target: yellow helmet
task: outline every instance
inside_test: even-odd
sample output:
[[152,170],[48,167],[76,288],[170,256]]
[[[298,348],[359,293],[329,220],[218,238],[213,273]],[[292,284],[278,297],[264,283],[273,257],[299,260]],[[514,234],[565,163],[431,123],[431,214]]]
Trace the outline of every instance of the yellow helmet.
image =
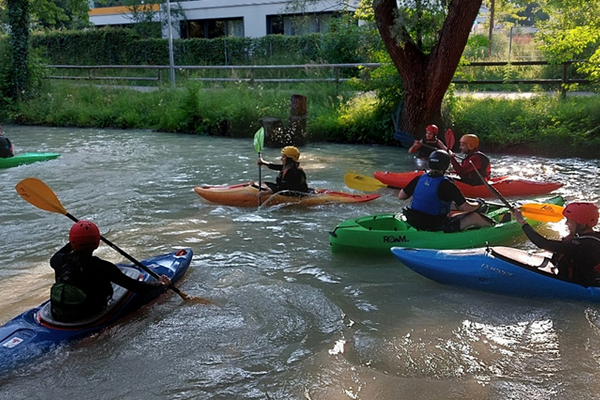
[[292,146],[285,146],[281,151],[282,154],[296,162],[298,162],[300,156],[300,152],[299,151],[296,147]]
[[467,146],[469,150],[473,150],[479,146],[479,140],[477,136],[473,134],[466,134],[461,137],[460,142],[461,143],[465,143]]

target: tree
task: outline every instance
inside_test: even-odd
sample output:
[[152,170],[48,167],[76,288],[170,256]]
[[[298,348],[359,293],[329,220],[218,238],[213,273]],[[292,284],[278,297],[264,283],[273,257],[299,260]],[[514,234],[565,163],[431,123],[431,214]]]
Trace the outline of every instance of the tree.
[[[30,0],[28,3],[30,29],[38,30],[53,29],[82,29],[90,26],[88,14],[89,10],[89,5],[87,0]],[[8,3],[13,0],[0,0],[0,31],[8,24],[8,13],[7,15]]]
[[550,61],[558,63],[569,60],[580,58],[589,59],[589,63],[581,64],[578,70],[587,75],[593,80],[600,81],[600,2],[585,0],[546,0],[540,2],[542,9],[549,17],[546,21],[542,21],[538,24],[540,29],[537,37],[542,48],[545,52]]
[[11,52],[11,80],[10,85],[12,98],[17,101],[27,93],[28,73],[29,21],[29,0],[8,0],[8,13],[11,30],[10,34]]
[[423,137],[426,126],[432,123],[442,125],[441,107],[444,96],[451,82],[465,47],[472,27],[483,0],[374,0],[373,7],[376,24],[388,52],[402,80],[404,89],[404,106],[400,115],[399,128],[417,138]]
[[488,38],[489,42],[488,47],[488,57],[490,57],[492,53],[493,37],[493,33],[496,21],[502,21],[506,25],[514,26],[516,21],[524,20],[528,17],[521,15],[526,9],[526,6],[520,4],[519,0],[487,0],[486,3],[488,6],[490,11],[488,25]]

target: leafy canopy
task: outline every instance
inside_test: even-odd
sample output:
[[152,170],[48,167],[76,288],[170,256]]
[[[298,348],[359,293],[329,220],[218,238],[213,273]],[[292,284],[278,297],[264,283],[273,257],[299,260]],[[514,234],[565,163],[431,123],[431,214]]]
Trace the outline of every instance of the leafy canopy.
[[587,0],[546,0],[540,3],[542,8],[549,16],[548,20],[539,22],[538,43],[547,55],[548,59],[557,63],[574,59],[589,59],[589,63],[582,64],[579,70],[594,80],[600,80],[600,2]]

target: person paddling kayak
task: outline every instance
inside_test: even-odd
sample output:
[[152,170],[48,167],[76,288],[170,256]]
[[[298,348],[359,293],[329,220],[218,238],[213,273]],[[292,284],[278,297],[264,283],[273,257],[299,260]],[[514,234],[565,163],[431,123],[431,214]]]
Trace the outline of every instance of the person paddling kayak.
[[[421,230],[454,232],[473,227],[491,226],[492,222],[487,218],[476,211],[480,211],[486,204],[482,201],[470,201],[466,199],[458,187],[454,184],[453,180],[445,175],[450,163],[450,155],[445,150],[435,150],[429,157],[429,172],[413,179],[398,194],[398,199],[405,200],[413,197],[411,205],[403,210],[409,224],[416,228]],[[450,216],[450,210],[454,203],[460,212]]]
[[135,280],[124,274],[116,265],[92,255],[93,251],[98,248],[100,240],[100,233],[98,227],[91,221],[80,220],[73,225],[69,232],[69,243],[52,256],[50,263],[55,272],[55,282],[51,289],[51,310],[53,318],[61,322],[73,322],[93,316],[103,311],[113,294],[112,282],[132,291],[141,293],[150,292],[163,286],[169,286],[171,282],[167,276],[163,275],[157,280],[147,282]]
[[513,211],[516,219],[529,239],[538,247],[553,253],[551,261],[558,269],[559,276],[585,286],[597,286],[600,275],[600,232],[593,230],[598,222],[599,215],[598,206],[588,202],[573,202],[564,207],[563,214],[566,219],[566,224],[569,231],[568,235],[560,240],[553,240],[547,239],[534,230],[527,222],[518,208]]
[[12,144],[10,140],[6,137],[4,135],[2,131],[2,128],[0,126],[0,158],[9,158],[14,156],[14,153]]
[[479,150],[479,138],[473,134],[464,134],[460,140],[460,152],[466,156],[461,162],[457,161],[453,153],[452,155],[451,162],[455,172],[459,177],[461,182],[474,186],[484,185],[476,171],[487,180],[491,177],[491,166],[489,158]]
[[271,193],[274,193],[282,191],[290,191],[307,193],[310,191],[307,184],[307,177],[299,162],[300,152],[295,146],[286,146],[281,151],[281,156],[282,164],[271,163],[264,161],[262,157],[258,159],[258,165],[265,165],[270,169],[280,171],[275,183],[271,182],[265,182]]
[[415,157],[415,164],[418,170],[423,170],[427,169],[428,156],[436,149],[448,150],[446,146],[442,141],[438,139],[439,128],[433,124],[426,127],[425,139],[415,140],[412,146],[408,149],[408,153],[411,154],[417,153]]

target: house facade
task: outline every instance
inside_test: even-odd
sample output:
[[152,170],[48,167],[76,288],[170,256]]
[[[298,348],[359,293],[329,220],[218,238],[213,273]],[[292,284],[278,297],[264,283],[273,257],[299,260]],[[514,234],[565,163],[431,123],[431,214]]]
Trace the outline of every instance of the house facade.
[[[196,0],[173,2],[169,4],[171,9],[173,29],[172,33],[174,38],[212,38],[226,36],[249,37],[260,37],[270,34],[296,35],[310,33],[327,32],[330,20],[345,12],[355,12],[359,0],[330,1],[324,0],[312,3],[300,12],[293,9],[293,1],[279,0]],[[131,7],[123,6],[102,7],[90,3],[90,22],[99,27],[106,26],[125,26],[136,22]],[[158,23],[162,20],[166,20],[165,7],[154,4],[145,7],[153,14],[153,19]],[[163,37],[167,36],[166,27],[163,31]]]

